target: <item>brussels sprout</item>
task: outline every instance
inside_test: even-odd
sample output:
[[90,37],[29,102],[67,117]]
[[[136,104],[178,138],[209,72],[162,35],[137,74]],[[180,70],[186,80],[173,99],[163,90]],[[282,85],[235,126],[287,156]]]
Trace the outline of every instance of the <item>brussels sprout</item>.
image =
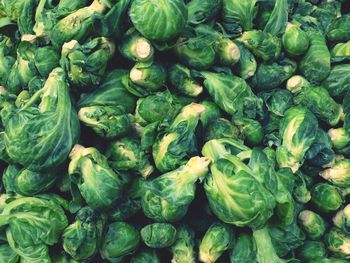
[[329,76],[331,68],[330,59],[330,53],[326,44],[325,38],[321,33],[317,32],[309,33],[310,42],[310,46],[307,52],[302,59],[300,63],[300,68],[299,66],[301,72],[309,81],[318,83],[323,81]]
[[337,65],[332,68],[332,69],[327,79],[322,82],[322,86],[326,89],[332,97],[341,97],[345,96],[348,90],[350,90],[350,79],[349,75],[350,71],[350,65]]
[[296,173],[297,177],[295,183],[295,187],[293,193],[294,198],[300,203],[304,204],[308,203],[311,199],[311,193],[309,190],[309,183],[307,175],[303,174],[303,173],[299,171]]
[[124,183],[120,175],[112,170],[108,164],[106,157],[101,154],[97,149],[90,147],[91,148],[86,148],[80,145],[75,145],[70,155],[71,162],[69,164],[68,172],[73,183],[76,184],[87,204],[92,208],[101,209],[111,207],[117,199],[121,197],[121,193]]
[[[348,61],[350,58],[350,41],[343,43],[339,43],[334,46],[331,51],[331,61],[334,62],[339,62]],[[345,64],[344,66],[346,66]]]
[[314,113],[316,117],[325,122],[331,126],[337,125],[341,118],[343,114],[343,110],[342,106],[335,101],[329,94],[327,90],[321,87],[304,87],[300,92],[300,93],[295,96],[294,100],[295,104],[304,106],[309,108],[310,111]]
[[314,212],[309,210],[304,210],[299,213],[298,219],[301,226],[307,234],[309,238],[313,240],[317,240],[321,238],[325,232],[326,230],[326,224],[324,220],[321,216]]
[[154,170],[153,166],[150,164],[149,157],[145,152],[141,150],[140,146],[140,142],[138,139],[127,137],[122,138],[122,139],[115,141],[109,145],[109,147],[106,153],[106,157],[107,157],[111,167],[117,170],[129,170],[138,172],[144,177],[148,177]]
[[179,38],[177,42],[175,47],[175,51],[177,55],[184,64],[192,68],[200,70],[207,69],[214,65],[216,53],[212,43],[205,43],[207,42],[202,43],[203,41],[200,37],[199,40],[193,39],[189,39]]
[[61,47],[65,43],[74,40],[79,41],[87,37],[88,34],[92,31],[94,23],[98,16],[104,12],[106,8],[105,4],[98,0],[94,0],[89,7],[83,7],[72,13],[71,13],[60,20],[54,25],[49,34],[50,39],[52,43],[55,47]]
[[39,73],[42,77],[48,77],[51,71],[55,68],[59,66],[60,55],[59,54],[53,47],[48,46],[46,47],[41,47],[36,49],[34,56],[34,60],[35,66]]
[[336,187],[325,183],[319,183],[313,187],[311,194],[312,198],[311,200],[316,207],[323,212],[332,212],[338,210],[341,205],[342,205],[343,201],[341,194]]
[[8,0],[4,0],[2,4],[2,10],[7,17],[14,21],[17,21],[19,17],[23,6],[25,1],[23,0],[18,1]]
[[241,263],[252,262],[256,262],[256,245],[254,240],[251,235],[247,234],[241,234],[238,238],[233,248],[230,253],[230,257],[231,263]]
[[280,128],[280,135],[282,138],[282,145],[278,147],[276,153],[277,161],[281,167],[287,167],[291,168],[293,172],[297,171],[303,162],[303,160],[307,151],[311,146],[315,140],[318,127],[318,123],[316,118],[310,111],[303,107],[297,106],[291,108],[287,110],[283,119],[282,120]]
[[264,31],[265,32],[272,34],[279,37],[280,36],[285,32],[287,26],[288,20],[288,1],[286,0],[278,0],[280,1],[275,1],[275,4],[268,21],[267,22],[265,26]]
[[219,60],[220,64],[227,66],[231,66],[237,63],[240,59],[240,50],[238,46],[231,40],[227,38],[222,37],[217,40],[214,44],[214,48]]
[[19,257],[11,248],[7,243],[2,243],[4,244],[0,244],[0,259],[2,262],[11,263],[17,263],[19,259]]
[[47,190],[52,187],[55,182],[57,178],[57,174],[54,172],[34,172],[27,169],[23,168],[22,169],[15,165],[9,165],[4,172],[2,179],[5,189],[8,194],[15,194],[15,193],[26,196],[31,196]]
[[69,256],[68,254],[63,251],[62,251],[59,253],[56,252],[56,253],[52,255],[50,255],[51,262],[54,263],[78,263],[78,261],[76,261]]
[[184,66],[180,64],[174,64],[169,70],[169,80],[173,87],[182,94],[192,97],[198,97],[203,91],[203,87],[198,83],[196,81],[191,75],[190,70]]
[[141,232],[141,237],[143,241],[148,247],[155,248],[164,248],[169,247],[174,243],[176,239],[176,235],[177,231],[175,227],[170,224],[166,223],[155,223],[146,226],[141,229],[140,234]]
[[225,251],[233,248],[235,240],[233,229],[228,225],[218,222],[212,224],[206,232],[200,243],[199,248],[199,258],[201,262],[208,263],[213,263],[217,261],[217,260]]
[[168,0],[157,3],[155,3],[149,0],[137,0],[132,2],[129,12],[130,19],[138,31],[148,39],[158,41],[166,41],[177,37],[183,30],[186,24],[188,15],[187,12],[187,8],[183,0]]
[[194,250],[195,242],[194,238],[195,234],[193,230],[188,227],[184,225],[181,225],[177,230],[177,234],[175,243],[174,243],[170,249],[172,253],[172,262],[177,263],[195,263],[195,254]]
[[205,79],[204,81],[204,85],[215,102],[220,108],[229,114],[235,116],[239,117],[243,117],[254,118],[261,110],[262,103],[255,95],[252,91],[249,85],[242,79],[238,77],[234,76],[228,75],[221,73],[201,72],[201,76]]
[[322,177],[333,184],[333,185],[341,187],[349,187],[350,185],[350,160],[348,159],[344,159],[338,161],[331,165],[331,167],[324,170],[324,171],[320,172],[320,176]]
[[221,11],[222,5],[222,0],[192,0],[187,3],[188,13],[188,23],[192,24],[193,25],[201,24],[207,22],[208,22],[214,18]]
[[251,77],[255,74],[257,67],[257,63],[253,54],[242,44],[237,41],[235,41],[236,45],[239,47],[240,51],[240,59],[237,65],[238,65],[238,69],[237,70],[240,77],[246,80],[247,79]]
[[308,50],[310,42],[309,38],[306,32],[305,32],[301,29],[299,24],[295,23],[288,23],[286,30],[282,37],[282,41],[284,49],[290,54],[294,56],[302,55],[303,54]]
[[273,35],[272,34],[257,30],[250,30],[252,31],[247,31],[243,33],[244,34],[240,37],[236,39],[241,42],[256,56],[260,58],[265,62],[272,62],[277,60],[280,55],[281,51],[281,43],[280,39]]
[[279,61],[272,64],[260,64],[257,69],[256,73],[253,77],[252,81],[254,86],[261,90],[269,90],[277,88],[285,81],[289,79],[295,73],[297,66],[295,62],[288,59],[284,59]]
[[292,77],[287,81],[286,89],[287,88],[291,93],[296,94],[297,94],[305,88],[310,87],[311,87],[311,83],[302,76],[298,75],[296,75]]
[[238,1],[240,0],[223,0],[223,22],[225,29],[230,32],[234,32],[238,31],[239,32],[251,30],[253,27],[253,21],[257,13],[256,0]]
[[114,43],[103,37],[93,39],[85,44],[81,45],[76,40],[72,40],[66,43],[62,46],[62,50],[60,64],[62,68],[66,71],[70,82],[74,85],[84,88],[91,88],[100,84],[100,80],[105,72],[108,61],[113,57],[115,50]]
[[324,259],[326,256],[326,249],[324,243],[323,243],[319,241],[307,241],[299,248],[298,249],[298,255],[301,260],[303,260],[303,262],[310,262],[310,260]]
[[150,250],[146,249],[148,250],[142,250],[142,251],[138,253],[132,258],[130,263],[145,263],[143,262],[152,263],[161,263],[161,262],[156,252],[156,250]]
[[121,44],[119,46],[120,53],[121,53],[123,57],[132,61],[137,62],[144,62],[151,61],[153,60],[154,50],[152,45],[149,40],[145,38],[141,35],[136,30],[132,28],[125,34]]
[[8,80],[10,72],[11,69],[16,60],[12,53],[13,53],[13,45],[10,39],[11,38],[4,37],[0,43],[0,71],[0,85],[5,86]]
[[64,229],[68,226],[68,221],[63,209],[53,197],[44,198],[34,197],[20,197],[6,204],[0,216],[1,226],[6,229],[6,237],[12,250],[22,258],[23,262],[50,262],[48,250],[48,246],[52,246],[58,242]]
[[131,225],[127,223],[121,222],[115,222],[108,225],[106,233],[102,240],[100,251],[101,257],[111,262],[121,262],[124,257],[135,252],[140,242],[140,235],[138,231]]
[[348,205],[343,208],[344,209],[339,210],[333,218],[333,222],[335,226],[339,228],[343,231],[348,234],[350,234],[350,205]]
[[187,164],[171,172],[162,175],[153,180],[149,181],[145,184],[145,191],[142,198],[142,206],[144,214],[148,217],[156,221],[165,222],[174,222],[180,220],[187,212],[188,207],[195,198],[196,182],[198,180],[202,181],[208,172],[208,166],[210,162],[207,158],[194,157],[189,160]]
[[237,127],[231,122],[226,119],[222,118],[220,118],[213,121],[206,127],[204,135],[204,141],[208,141],[213,139],[228,138],[237,139],[239,136],[239,131]]
[[133,95],[128,92],[127,87],[129,79],[129,75],[127,71],[117,69],[109,72],[105,75],[100,87],[96,90],[90,93],[82,94],[82,95],[78,103],[78,108],[89,106],[106,106],[123,107],[126,113],[130,113],[134,111],[136,104],[136,99]]
[[[243,163],[239,158],[224,151],[223,155],[219,154],[217,158],[222,158],[215,161],[210,167],[211,173],[205,180],[204,186],[210,207],[212,211],[221,221],[241,227],[248,225],[255,228],[263,226],[272,214],[272,210],[275,206],[275,201],[273,196],[264,186],[258,177],[254,174],[252,170]],[[209,145],[203,147],[202,155],[209,157],[208,152]],[[207,144],[213,144],[210,140]],[[241,183],[244,180],[244,184]]]
[[195,131],[198,125],[200,116],[205,109],[203,105],[194,103],[185,106],[173,121],[165,134],[159,138],[157,140],[153,146],[153,150],[152,152],[154,161],[157,168],[160,172],[165,172],[173,170],[185,163],[188,158],[196,154],[196,144]]
[[350,138],[347,132],[344,128],[333,128],[329,130],[328,133],[330,137],[334,148],[339,150],[342,149],[349,144],[350,140]]
[[234,119],[234,124],[239,128],[241,136],[246,143],[250,145],[257,145],[262,142],[264,135],[264,133],[262,125],[257,121],[252,119],[245,118],[241,118],[239,119]]
[[335,255],[340,258],[349,259],[350,257],[349,245],[350,241],[350,236],[346,234],[339,229],[335,228],[334,228],[326,235],[325,239],[327,246],[328,250],[329,250]]
[[318,259],[313,259],[308,262],[310,263],[346,263],[349,261],[345,260],[336,258],[316,258]]
[[130,117],[125,112],[122,108],[118,107],[106,106],[91,106],[87,107],[84,107],[79,110],[78,115],[79,120],[85,125],[92,128],[96,134],[104,138],[112,139],[124,135],[131,130],[131,124]]
[[[64,73],[61,68],[56,68],[50,74],[43,88],[36,93],[20,110],[15,112],[10,118],[5,120],[5,140],[6,150],[12,160],[24,166],[30,170],[35,171],[51,169],[63,163],[67,158],[72,147],[76,143],[79,133],[79,122],[76,114],[71,105],[69,92]],[[39,98],[42,95],[39,106],[33,105]]]
[[331,23],[327,29],[327,36],[328,40],[337,42],[346,41],[350,40],[350,29],[349,25],[350,21],[350,15],[342,15],[344,16],[339,17]]
[[77,212],[74,223],[70,224],[64,231],[62,236],[63,242],[63,248],[73,259],[78,260],[86,260],[92,258],[98,251],[102,236],[105,221],[103,217],[88,207],[84,207]]
[[203,113],[202,113],[200,117],[200,121],[204,128],[206,127],[215,120],[221,117],[221,112],[219,108],[214,102],[206,100],[203,100],[202,103],[205,109]]

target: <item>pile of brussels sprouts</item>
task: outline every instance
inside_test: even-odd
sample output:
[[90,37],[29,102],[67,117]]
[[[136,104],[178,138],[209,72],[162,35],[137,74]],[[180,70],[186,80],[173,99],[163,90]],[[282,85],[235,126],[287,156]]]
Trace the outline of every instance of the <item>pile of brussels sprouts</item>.
[[348,0],[0,0],[0,172],[0,263],[199,263],[350,263],[350,8]]

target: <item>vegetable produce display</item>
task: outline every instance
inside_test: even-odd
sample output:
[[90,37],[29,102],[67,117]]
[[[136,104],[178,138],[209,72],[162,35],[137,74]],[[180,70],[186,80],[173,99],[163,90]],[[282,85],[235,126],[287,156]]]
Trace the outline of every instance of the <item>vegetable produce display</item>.
[[350,263],[350,3],[346,0],[0,0],[0,182],[0,263],[315,263]]

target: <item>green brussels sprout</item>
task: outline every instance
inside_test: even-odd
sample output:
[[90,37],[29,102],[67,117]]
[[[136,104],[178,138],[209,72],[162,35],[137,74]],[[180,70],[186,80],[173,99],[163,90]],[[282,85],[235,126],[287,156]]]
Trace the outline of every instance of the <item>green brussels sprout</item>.
[[233,248],[230,253],[230,259],[231,263],[239,263],[256,262],[256,245],[254,240],[251,235],[247,234],[241,234],[238,238]]
[[299,67],[302,75],[306,77],[309,81],[318,83],[323,81],[329,76],[331,69],[331,63],[330,53],[326,44],[326,40],[322,34],[318,32],[313,32],[308,34],[310,39],[310,46],[307,52],[302,59]]
[[[13,113],[10,118],[3,120],[5,128],[5,140],[6,150],[10,158],[15,162],[20,164],[33,171],[46,170],[56,167],[63,163],[67,158],[71,149],[78,139],[79,131],[79,122],[76,114],[72,107],[64,72],[61,68],[56,68],[50,74],[43,88],[33,95],[32,97],[20,110]],[[38,108],[35,104],[41,95],[41,100]]]
[[187,212],[189,206],[194,199],[195,195],[196,185],[197,180],[202,181],[208,172],[208,166],[210,162],[207,158],[194,157],[189,160],[187,164],[171,172],[162,175],[152,180],[146,182],[144,193],[142,197],[142,206],[144,214],[149,218],[159,222],[174,222],[179,220],[184,217]]
[[336,187],[326,183],[319,183],[314,186],[311,192],[311,200],[312,202],[320,211],[325,212],[332,212],[338,210],[343,203],[343,198],[341,194]]
[[346,263],[349,261],[337,258],[316,258],[318,259],[313,259],[308,262],[309,263]]
[[344,15],[339,17],[332,22],[327,29],[327,36],[328,40],[337,42],[346,41],[350,40],[350,30],[349,26],[350,20],[350,15]]
[[257,69],[257,63],[253,54],[242,44],[237,41],[235,41],[236,45],[239,47],[240,51],[240,59],[237,65],[237,69],[238,75],[242,78],[246,80],[254,75]]
[[106,259],[110,262],[121,262],[124,257],[130,254],[133,254],[137,248],[140,242],[140,235],[136,228],[128,223],[120,222],[115,222],[108,225],[106,233],[102,239],[102,243],[100,248],[100,252],[102,259]]
[[285,32],[288,22],[288,1],[286,0],[278,0],[280,1],[275,1],[275,4],[270,16],[264,28],[264,32],[272,34],[279,37],[280,36]]
[[[253,21],[255,18],[257,11],[256,0],[238,1],[240,0],[223,0],[223,8],[222,12],[223,16],[223,24],[226,30],[230,32],[239,32],[251,30],[253,27]],[[238,26],[238,30],[237,29]]]
[[176,44],[175,49],[176,54],[182,62],[184,64],[192,68],[200,70],[207,69],[214,65],[216,53],[212,43],[206,43],[201,37],[197,41],[195,38],[191,39],[179,38]]
[[187,8],[183,0],[168,0],[156,3],[150,0],[137,0],[132,2],[129,12],[130,19],[137,30],[148,39],[158,41],[167,41],[176,38],[183,30],[186,24],[188,16],[187,12]]
[[119,50],[122,55],[122,56],[131,61],[138,62],[142,62],[153,61],[154,49],[152,45],[149,40],[145,38],[133,28],[129,30],[128,30],[124,36],[122,42],[119,46]]
[[343,209],[339,210],[333,218],[333,222],[335,226],[342,230],[344,232],[348,234],[350,234],[350,205],[346,205]]
[[325,79],[322,83],[322,87],[324,87],[329,93],[332,97],[341,97],[345,96],[347,92],[350,88],[350,79],[349,75],[350,71],[350,65],[335,65],[331,70],[330,74],[327,79]]
[[195,25],[201,24],[209,21],[216,17],[221,10],[222,4],[222,0],[192,0],[187,3],[188,15],[188,23]]
[[12,21],[17,21],[20,16],[21,11],[23,6],[25,2],[24,0],[17,1],[11,0],[4,0],[2,4],[2,11],[3,11],[5,16],[9,17]]
[[300,212],[298,216],[299,222],[301,226],[311,240],[317,240],[321,238],[324,234],[326,230],[326,224],[324,220],[321,216],[314,212],[309,210],[304,210]]
[[312,15],[312,17],[315,17],[319,23],[322,30],[322,32],[326,32],[329,26],[335,19],[341,15],[341,2],[337,1],[325,2],[318,3],[317,2],[318,6],[313,6]]
[[337,161],[328,168],[321,172],[320,171],[320,176],[334,185],[340,187],[349,187],[350,185],[350,160],[348,159],[345,159]]
[[12,67],[16,60],[13,53],[13,45],[11,39],[7,37],[4,37],[0,42],[0,85],[5,86],[8,80],[10,73]]
[[79,262],[71,258],[68,254],[63,251],[60,251],[60,253],[56,253],[52,255],[50,255],[51,263],[77,263]]
[[243,44],[256,56],[260,58],[265,62],[272,62],[277,60],[280,55],[281,51],[281,43],[280,39],[273,35],[259,30],[250,30],[252,31],[247,31],[243,33],[241,37],[236,39]]
[[80,108],[88,106],[106,106],[123,107],[126,113],[130,113],[134,112],[136,105],[136,97],[127,91],[127,87],[129,79],[129,75],[127,71],[116,69],[118,70],[113,70],[107,73],[104,77],[99,88],[94,91],[90,93],[82,94],[77,106]]
[[250,145],[257,145],[261,143],[263,139],[264,135],[264,133],[262,125],[257,121],[252,119],[245,118],[242,118],[238,119],[234,119],[234,124],[239,128],[241,136],[246,143]]
[[237,139],[239,136],[239,129],[231,122],[226,119],[222,118],[218,118],[210,123],[205,129],[204,134],[204,142],[209,141],[213,139],[228,138]]
[[113,142],[112,142],[107,150],[106,155],[107,158],[111,167],[116,170],[129,170],[139,172],[143,177],[147,178],[154,170],[153,166],[150,164],[149,157],[145,152],[141,150],[140,145],[140,141],[135,138],[125,137],[121,139]]
[[140,233],[143,241],[148,247],[155,248],[164,248],[169,247],[175,243],[176,239],[176,235],[177,231],[175,227],[173,225],[166,223],[156,223],[148,225],[147,225],[141,229]]
[[220,222],[214,222],[209,228],[206,232],[200,243],[199,248],[199,261],[206,263],[215,263],[218,259],[225,251],[233,248],[235,240],[235,236],[232,227],[228,225],[224,224]]
[[105,220],[102,215],[100,215],[88,207],[83,207],[85,208],[80,209],[75,217],[75,221],[66,228],[63,233],[62,238],[62,242],[63,248],[73,259],[78,260],[86,260],[92,258],[98,251],[102,236]]
[[311,199],[311,193],[309,189],[310,186],[309,181],[309,177],[303,173],[299,171],[295,174],[296,176],[295,185],[293,193],[293,196],[298,203],[304,204],[308,203]]
[[308,50],[310,42],[309,38],[306,32],[305,32],[300,28],[300,24],[294,23],[288,23],[286,30],[282,37],[282,41],[284,49],[290,54],[294,56],[302,55],[303,54]]
[[[220,152],[220,147],[225,147],[216,140],[208,141],[202,150],[202,154],[207,157],[215,156],[214,161],[210,168],[211,174],[207,176],[204,183],[204,187],[211,210],[221,221],[241,227],[248,225],[255,228],[263,226],[272,215],[272,211],[275,206],[275,200],[273,196],[265,187],[258,176],[237,157],[224,150]],[[219,147],[213,149],[217,144]],[[240,183],[244,180],[245,184]],[[217,141],[215,144],[211,141]]]
[[309,110],[305,108],[300,106],[296,106],[289,109],[285,112],[285,116],[282,120],[280,127],[280,135],[282,139],[282,145],[277,148],[276,155],[277,161],[280,167],[287,167],[291,168],[293,172],[297,171],[303,162],[305,155],[307,151],[312,145],[315,141],[318,127],[318,123],[316,117]]
[[12,263],[17,263],[19,259],[19,257],[11,248],[8,243],[4,243],[0,244],[0,258],[1,262]]
[[85,125],[92,128],[95,133],[100,136],[104,138],[112,139],[127,134],[131,129],[131,121],[129,115],[125,113],[124,109],[122,107],[104,106],[89,106],[80,108],[78,115],[79,120]]
[[334,148],[338,150],[342,149],[348,145],[350,141],[350,137],[346,130],[343,128],[333,128],[328,131],[328,134],[330,137]]
[[68,226],[68,221],[63,209],[54,197],[43,198],[37,197],[20,197],[6,204],[5,205],[0,216],[1,227],[6,229],[6,237],[10,247],[15,253],[21,257],[23,262],[50,262],[48,247],[56,244],[59,240],[63,231]]
[[206,100],[203,100],[202,103],[205,109],[203,113],[202,113],[200,117],[200,121],[204,128],[207,127],[215,120],[221,117],[221,112],[219,108],[214,102]]
[[339,229],[336,228],[332,228],[325,238],[325,241],[327,245],[328,250],[332,252],[333,254],[339,258],[349,259],[350,257],[349,242],[350,244],[350,236],[346,234]]
[[331,97],[326,89],[322,87],[304,87],[294,98],[294,103],[298,105],[302,105],[310,109],[310,111],[314,113],[316,117],[325,122],[329,125],[333,126],[337,125],[341,118],[343,114],[343,107],[339,104]]
[[156,252],[156,250],[146,249],[143,250],[139,252],[132,258],[130,263],[146,263],[144,262],[151,263],[161,263],[161,262]]
[[59,65],[60,56],[56,49],[50,46],[45,46],[47,47],[42,47],[38,48],[35,50],[34,59],[35,66],[37,70],[41,76],[47,78],[52,70],[57,67],[59,66]]
[[339,43],[334,46],[331,51],[331,61],[334,62],[341,62],[349,60],[350,56],[350,41],[343,43]]
[[72,182],[76,184],[82,196],[90,207],[94,209],[110,208],[117,199],[121,197],[121,192],[124,185],[124,182],[120,175],[112,170],[108,164],[107,158],[100,153],[97,149],[90,147],[91,148],[86,148],[80,145],[75,145],[70,154],[70,161],[68,169],[68,172]]
[[105,72],[108,61],[113,57],[115,51],[115,47],[113,42],[103,37],[95,38],[84,44],[80,45],[78,41],[72,40],[66,43],[62,46],[62,50],[60,62],[61,67],[66,71],[70,82],[74,85],[84,88],[91,88],[100,84],[100,80]]
[[22,169],[15,165],[9,165],[4,172],[2,177],[3,183],[5,189],[8,194],[15,194],[15,193],[26,196],[31,196],[47,190],[53,186],[57,178],[57,174],[54,172],[34,172],[27,169],[23,168]]
[[107,6],[99,0],[94,0],[89,7],[83,7],[69,14],[57,22],[50,31],[49,36],[52,43],[55,47],[61,47],[63,44],[72,40],[80,41],[87,37],[92,30],[94,23],[99,15],[101,15],[105,10]]
[[214,49],[217,55],[219,63],[226,66],[231,66],[237,63],[240,59],[240,50],[238,46],[231,40],[229,38],[221,37],[214,44]]
[[207,90],[212,97],[215,103],[223,110],[229,114],[235,116],[239,117],[243,117],[254,118],[261,111],[262,103],[260,99],[255,96],[250,87],[244,80],[238,77],[221,73],[201,72],[201,76],[205,79],[204,81],[204,85]]
[[195,253],[194,251],[195,241],[194,237],[195,235],[194,231],[187,226],[183,225],[182,225],[177,228],[177,234],[175,243],[172,245],[170,249],[172,254],[172,262],[177,263],[195,263]]
[[196,154],[196,144],[195,131],[198,125],[200,116],[204,110],[204,105],[193,103],[184,107],[180,113],[176,117],[167,129],[165,134],[158,138],[153,146],[153,150],[152,152],[154,161],[157,168],[160,172],[165,172],[173,170],[185,163],[188,158]]
[[311,83],[302,76],[298,75],[295,75],[288,80],[286,86],[287,90],[294,94],[298,94],[299,92],[305,88],[310,87],[311,87]]
[[302,246],[298,248],[298,257],[305,262],[310,262],[310,260],[323,259],[325,258],[327,253],[326,248],[323,242],[317,241],[306,241]]
[[186,95],[192,97],[198,97],[203,91],[203,87],[198,83],[196,81],[191,75],[190,71],[191,70],[180,64],[174,64],[169,70],[169,80],[173,87],[179,92],[184,95]]
[[154,63],[151,64],[147,63],[138,63],[131,69],[130,74],[130,80],[135,84],[146,90],[146,94],[150,92],[153,92],[159,90],[165,83],[167,75],[165,68],[160,64]]
[[284,82],[290,78],[295,73],[297,66],[295,62],[286,58],[272,64],[260,64],[257,69],[256,73],[253,77],[252,81],[254,86],[261,90],[270,90],[278,88]]
[[119,200],[118,204],[112,208],[109,209],[108,215],[111,220],[118,221],[122,221],[127,219],[134,215],[138,212],[142,210],[141,201],[144,191],[143,187],[145,182],[143,178],[138,178],[133,180],[131,184],[126,191],[123,196],[121,200]]

